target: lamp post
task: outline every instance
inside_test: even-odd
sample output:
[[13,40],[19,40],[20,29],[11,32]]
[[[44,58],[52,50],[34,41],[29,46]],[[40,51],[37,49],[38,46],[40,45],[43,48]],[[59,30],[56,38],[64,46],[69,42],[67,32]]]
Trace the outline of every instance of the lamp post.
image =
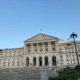
[[69,46],[69,51],[71,62],[72,65],[71,53],[70,52],[70,48],[71,44],[69,43],[66,45]]
[[77,34],[74,34],[74,31],[73,34],[70,35],[70,38],[72,38],[73,36],[75,48],[76,54],[78,65],[79,68],[79,61],[77,51],[76,47],[75,36],[77,39]]

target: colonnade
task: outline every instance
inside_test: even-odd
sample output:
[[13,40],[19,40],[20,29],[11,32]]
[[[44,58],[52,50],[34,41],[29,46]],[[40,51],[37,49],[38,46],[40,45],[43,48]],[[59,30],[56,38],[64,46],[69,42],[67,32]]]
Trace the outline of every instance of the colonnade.
[[50,58],[47,56],[43,57],[39,56],[40,57],[35,57],[31,58],[27,57],[26,59],[26,63],[25,67],[37,66],[35,67],[37,67],[45,65],[46,66],[56,66],[57,65],[56,62],[56,58],[57,57],[53,56]]
[[[58,51],[58,42],[56,41],[50,41],[46,42],[41,42],[33,43],[29,43],[25,44],[24,48],[24,52],[25,54],[28,53],[34,53],[37,52],[35,53],[43,52],[47,52],[45,51],[49,52],[54,51]],[[35,45],[36,45],[36,46],[35,47]],[[46,51],[46,49],[47,49],[47,50]],[[36,50],[36,51],[35,52],[35,50]]]

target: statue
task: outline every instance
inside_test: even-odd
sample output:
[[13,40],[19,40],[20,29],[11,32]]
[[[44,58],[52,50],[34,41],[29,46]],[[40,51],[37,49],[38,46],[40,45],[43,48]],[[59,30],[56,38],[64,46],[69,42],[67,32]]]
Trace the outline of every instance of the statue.
[[41,72],[41,80],[49,80],[49,76],[46,68],[43,64],[43,68]]

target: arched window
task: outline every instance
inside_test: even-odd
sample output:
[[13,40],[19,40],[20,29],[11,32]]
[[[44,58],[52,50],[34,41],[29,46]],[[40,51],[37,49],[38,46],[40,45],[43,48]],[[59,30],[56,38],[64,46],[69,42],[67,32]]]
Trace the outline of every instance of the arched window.
[[45,56],[45,64],[47,67],[48,63],[48,58],[49,57]]
[[33,66],[36,66],[36,57],[33,57]]

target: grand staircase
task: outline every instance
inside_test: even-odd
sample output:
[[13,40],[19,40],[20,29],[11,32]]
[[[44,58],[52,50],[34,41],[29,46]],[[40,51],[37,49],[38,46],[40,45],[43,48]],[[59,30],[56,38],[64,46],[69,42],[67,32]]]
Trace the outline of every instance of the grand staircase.
[[[13,68],[15,69],[11,68],[8,68],[1,71],[0,72],[0,80],[41,80],[41,75],[42,67],[37,67],[39,68],[33,67],[31,68]],[[51,77],[54,70],[54,67],[47,67],[48,72]]]

